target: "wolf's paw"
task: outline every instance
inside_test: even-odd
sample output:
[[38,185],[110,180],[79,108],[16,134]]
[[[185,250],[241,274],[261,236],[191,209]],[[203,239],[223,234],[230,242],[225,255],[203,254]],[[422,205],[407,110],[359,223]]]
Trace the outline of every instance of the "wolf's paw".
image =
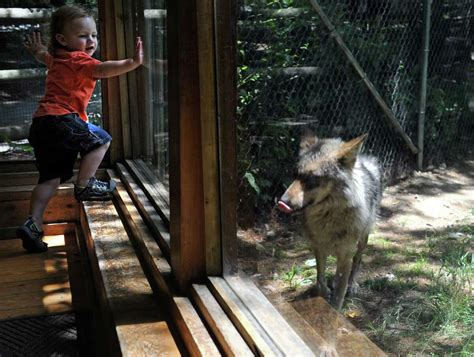
[[317,283],[316,287],[316,291],[317,295],[318,296],[322,297],[327,300],[329,297],[331,293],[331,291],[328,287],[327,285],[324,285],[320,283]]
[[320,352],[319,357],[337,357],[339,356],[336,349],[334,347],[330,346],[320,346],[321,351]]

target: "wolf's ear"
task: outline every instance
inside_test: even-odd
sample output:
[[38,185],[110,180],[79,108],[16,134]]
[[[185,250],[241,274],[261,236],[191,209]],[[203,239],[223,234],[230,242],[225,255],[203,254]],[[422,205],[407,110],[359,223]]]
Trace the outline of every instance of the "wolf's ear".
[[357,157],[366,138],[367,138],[368,134],[363,135],[342,144],[337,154],[339,162],[344,166],[351,169],[354,165]]
[[309,129],[305,129],[302,135],[300,142],[300,150],[305,150],[312,146],[316,143],[318,139],[313,132]]

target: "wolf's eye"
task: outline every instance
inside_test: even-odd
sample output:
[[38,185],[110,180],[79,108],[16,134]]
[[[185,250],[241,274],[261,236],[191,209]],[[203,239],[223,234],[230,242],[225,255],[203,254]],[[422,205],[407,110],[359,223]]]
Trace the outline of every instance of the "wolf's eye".
[[301,181],[302,181],[306,189],[313,189],[319,187],[321,183],[321,177],[310,175],[306,175],[302,177],[301,176]]

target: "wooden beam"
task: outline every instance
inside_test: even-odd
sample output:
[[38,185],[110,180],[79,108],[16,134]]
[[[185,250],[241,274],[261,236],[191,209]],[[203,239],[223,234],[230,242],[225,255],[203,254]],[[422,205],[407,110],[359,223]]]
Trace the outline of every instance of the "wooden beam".
[[233,0],[227,1],[215,1],[215,15],[216,67],[218,122],[218,130],[220,181],[220,216],[221,222],[226,222],[221,227],[223,258],[223,268],[225,274],[232,274],[237,268],[237,222],[237,192],[238,182],[236,165],[237,151],[236,115],[237,101],[237,84],[236,71],[237,65],[236,61],[237,55],[236,51],[237,35],[237,2]]
[[125,186],[132,199],[139,210],[145,221],[152,232],[167,260],[170,261],[170,245],[169,226],[164,223],[162,219],[156,211],[155,207],[151,204],[148,198],[127,169],[121,164],[117,163],[117,169],[121,180]]
[[191,293],[193,300],[207,324],[213,332],[220,344],[226,356],[254,356],[253,353],[219,304],[205,285],[194,284]]
[[97,303],[94,307],[98,324],[100,324],[97,333],[101,335],[101,341],[99,349],[104,355],[119,355],[120,351],[118,347],[118,338],[114,326],[112,313],[107,303],[107,295],[103,280],[104,278],[100,271],[97,267],[99,266],[99,260],[95,251],[94,239],[90,228],[88,222],[87,214],[82,204],[80,207],[80,226],[78,230],[78,240],[80,243],[82,252],[87,252],[87,268],[92,278],[93,288],[94,294],[97,299]]
[[171,268],[158,245],[134,204],[124,185],[120,180],[117,174],[113,170],[108,170],[109,176],[117,182],[117,189],[113,192],[118,203],[123,220],[126,224],[127,231],[129,235],[133,240],[139,251],[142,259],[145,263],[147,267],[151,268],[150,271],[153,277],[152,281],[156,282],[156,287],[155,292],[159,291],[161,295],[169,295],[168,281],[170,280]]
[[[120,100],[120,87],[118,77],[113,77],[102,80],[102,84],[103,122],[104,128],[110,133],[113,139],[109,151],[109,158],[112,164],[124,157],[124,143],[122,135],[121,109]],[[99,20],[102,55],[103,60],[114,60],[118,59],[118,55],[116,39],[115,8],[114,1],[99,1],[98,5],[99,11]]]
[[[144,97],[139,97],[139,88],[142,84],[138,81],[139,73],[144,69],[140,67],[135,70],[127,73],[129,113],[130,132],[131,150],[131,158],[138,158],[144,155],[144,151],[145,144],[150,136],[149,131],[146,127],[146,123],[150,122],[151,118],[139,115],[139,98],[144,101]],[[140,13],[136,12],[137,1],[123,0],[123,17],[125,53],[127,58],[133,57],[135,52],[135,39],[137,35],[142,35],[136,32],[137,27],[135,24],[141,20],[135,17],[137,13],[140,18]]]
[[[26,172],[16,171],[14,165],[11,172],[0,172],[0,187],[11,186],[36,185],[38,181],[39,177],[39,173],[36,171],[32,171]],[[96,171],[96,177],[103,178],[105,174],[105,170],[101,168]],[[74,168],[74,176],[67,182],[75,182],[78,170]],[[4,164],[3,161],[0,166]]]
[[0,164],[0,173],[25,172],[31,172],[37,170],[35,163],[35,160],[24,160],[22,161],[2,161]]
[[146,183],[151,184],[152,188],[155,192],[153,194],[158,202],[160,206],[163,209],[169,208],[169,184],[168,182],[157,177],[157,176],[150,166],[142,160],[138,159],[139,160],[126,160],[127,165],[136,173],[136,175],[140,174]]
[[[44,214],[44,223],[67,222],[72,222],[77,220],[79,216],[79,212],[77,200],[71,195],[63,195],[59,196],[54,196],[49,203]],[[22,199],[24,200],[4,201],[0,201],[0,227],[15,226],[22,224],[29,214],[30,200],[28,199]]]
[[216,56],[214,38],[214,0],[199,0],[197,4],[198,43],[199,65],[200,105],[203,167],[204,197],[204,209],[206,253],[206,270],[208,275],[222,275],[221,223],[220,218],[219,177],[217,130],[217,112],[215,66]]
[[248,277],[242,276],[226,276],[227,283],[246,307],[250,310],[259,323],[264,329],[270,338],[279,349],[284,352],[284,355],[292,354],[296,356],[313,356],[313,353],[300,337],[280,314],[255,284]]
[[[30,199],[32,192],[36,185],[22,185],[20,186],[0,186],[0,202],[9,201],[17,201],[28,199]],[[73,184],[67,183],[60,184],[54,196],[72,196],[74,188]]]
[[198,0],[177,0],[168,3],[168,22],[169,86],[170,179],[170,211],[173,218],[170,223],[171,243],[171,264],[179,291],[187,291],[193,283],[204,279],[206,275],[206,258],[205,251],[206,247],[204,231],[204,203],[202,161],[202,144],[200,116],[200,91],[198,74],[199,70],[199,61],[197,40],[196,4]]
[[150,350],[159,355],[181,355],[168,325],[167,314],[154,294],[137,257],[116,210],[112,202],[84,202],[81,220],[93,268],[96,285],[104,312],[105,319],[112,333],[111,338],[109,355],[148,355]]
[[131,172],[136,178],[140,186],[148,199],[162,219],[166,226],[169,227],[170,223],[169,194],[157,177],[149,173],[149,169],[140,163],[141,160],[126,160],[126,163]]
[[[130,119],[128,76],[126,73],[122,75],[118,76],[119,92],[120,94],[119,101],[121,116],[122,134],[124,157],[122,158],[131,158],[132,156],[131,126]],[[125,16],[122,1],[114,1],[115,23],[115,37],[117,53],[117,59],[124,59],[128,57],[127,54],[125,29],[124,18]]]
[[252,313],[246,307],[222,277],[209,277],[210,283],[208,287],[238,330],[255,355],[260,356],[282,356],[283,354],[269,337]]
[[175,322],[176,322],[181,333],[184,341],[191,356],[221,356],[221,355],[210,335],[189,299],[184,297],[174,297],[173,300],[175,306],[172,310]]
[[25,172],[18,172],[14,171],[10,172],[0,173],[0,187],[9,186],[32,185],[38,184],[39,173],[35,171]]
[[[93,346],[94,350],[93,355],[102,356],[107,355],[108,347],[104,342],[109,331],[104,322],[102,315],[102,308],[98,303],[98,292],[96,291],[90,259],[86,241],[83,230],[80,224],[77,224],[75,231],[76,244],[78,248],[82,265],[82,271],[84,275],[83,288],[88,299],[91,303],[88,312],[75,314],[78,322],[78,337],[83,339],[86,346]],[[86,354],[91,354],[91,350],[90,347]],[[95,326],[92,332],[90,326]],[[97,343],[94,341],[101,341],[101,343]],[[90,341],[89,345],[86,341]]]
[[[144,44],[145,55],[144,64],[134,72],[136,83],[136,94],[138,104],[137,113],[139,120],[140,126],[133,129],[139,129],[140,131],[137,135],[140,140],[139,146],[141,150],[140,155],[146,158],[152,158],[154,153],[154,127],[152,111],[154,99],[164,97],[163,93],[157,93],[151,89],[150,83],[155,75],[163,76],[167,73],[156,73],[156,67],[162,68],[151,61],[151,63],[147,62],[151,58],[152,48],[157,49],[153,47],[155,36],[159,36],[156,28],[145,25],[145,20],[150,18],[146,16],[148,11],[156,12],[162,12],[166,10],[154,10],[144,9],[144,1],[129,1],[132,3],[133,11],[137,16],[134,20],[133,26],[136,34],[141,36]],[[131,136],[135,137],[133,131]],[[162,53],[160,49],[157,53]],[[167,18],[164,15],[163,19]]]

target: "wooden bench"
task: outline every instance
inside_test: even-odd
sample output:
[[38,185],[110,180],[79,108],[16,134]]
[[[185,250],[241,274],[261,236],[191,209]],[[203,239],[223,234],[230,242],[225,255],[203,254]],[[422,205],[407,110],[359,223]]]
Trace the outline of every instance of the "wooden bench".
[[[162,298],[180,333],[187,350],[193,355],[205,355],[216,356],[221,355],[216,345],[188,297],[181,296],[174,294],[172,286],[171,269],[151,231],[140,215],[124,185],[113,171],[109,170],[109,174],[117,183],[117,189],[114,194],[127,227],[130,238],[134,243],[150,282],[157,296]],[[129,188],[134,188],[133,195],[142,198],[141,203],[144,208],[149,207],[143,199],[143,192],[136,185],[134,180],[123,166],[118,165],[123,177],[127,177],[127,184]],[[160,225],[153,230],[158,230],[161,235],[165,234],[165,226],[152,219],[149,224]],[[159,241],[166,248],[167,241]]]
[[81,221],[84,231],[95,283],[104,322],[108,332],[108,352],[112,355],[141,355],[145,356],[152,352],[157,354],[172,355],[180,355],[179,338],[172,333],[169,324],[169,318],[152,289],[142,269],[137,256],[120,218],[112,202],[85,202],[81,211]]

